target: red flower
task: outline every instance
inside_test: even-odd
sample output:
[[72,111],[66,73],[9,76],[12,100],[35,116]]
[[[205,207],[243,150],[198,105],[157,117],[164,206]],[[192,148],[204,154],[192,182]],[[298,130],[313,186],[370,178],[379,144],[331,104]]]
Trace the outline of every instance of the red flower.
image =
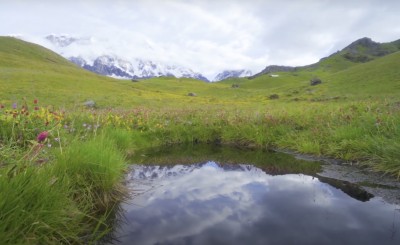
[[36,104],[38,103],[38,99],[34,99],[33,103]]
[[39,107],[35,106],[34,109],[35,111],[39,110]]
[[0,109],[3,109],[5,106],[2,104],[0,104]]
[[44,141],[48,136],[48,132],[46,131],[44,131],[40,133],[37,137],[37,141],[40,143]]

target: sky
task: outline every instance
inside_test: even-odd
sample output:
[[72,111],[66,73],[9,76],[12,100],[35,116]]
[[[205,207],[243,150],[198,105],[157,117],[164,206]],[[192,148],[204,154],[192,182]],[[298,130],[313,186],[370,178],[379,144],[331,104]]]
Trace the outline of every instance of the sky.
[[352,42],[363,37],[369,37],[378,42],[387,42],[400,39],[400,1],[394,0],[206,0],[74,0],[0,0],[0,35],[17,35],[26,40],[41,44],[51,48],[42,38],[49,34],[68,35],[85,39],[89,41],[79,46],[71,46],[63,55],[72,55],[83,52],[87,55],[96,56],[107,54],[113,54],[126,59],[138,58],[188,67],[211,78],[222,70],[249,69],[255,73],[270,65],[289,65],[294,66],[311,64],[343,48]]

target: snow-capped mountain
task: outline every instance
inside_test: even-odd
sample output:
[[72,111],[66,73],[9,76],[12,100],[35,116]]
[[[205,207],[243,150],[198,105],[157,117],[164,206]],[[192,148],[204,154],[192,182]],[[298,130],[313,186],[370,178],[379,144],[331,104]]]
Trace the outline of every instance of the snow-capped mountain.
[[[94,44],[91,38],[79,38],[66,35],[52,35],[45,36],[46,41],[50,43],[54,50],[77,65],[83,68],[99,74],[122,79],[133,79],[148,78],[164,76],[173,76],[179,78],[193,78],[209,82],[209,80],[203,75],[188,68],[176,65],[165,64],[161,62],[158,62],[136,58],[126,58],[118,56],[114,54],[104,54],[103,50],[100,55],[95,56],[86,54],[84,50]],[[100,43],[94,43],[97,45]]]
[[171,76],[179,78],[193,78],[209,82],[208,79],[199,73],[197,73],[187,68],[172,65],[168,65],[139,59],[135,59],[131,61],[128,61],[112,55],[102,55],[92,61],[86,60],[80,56],[76,57],[69,57],[68,59],[79,66],[83,68],[99,74],[117,78],[125,78],[132,79],[149,78],[163,76]]
[[253,73],[249,70],[245,70],[243,69],[241,70],[226,70],[220,73],[215,76],[214,81],[219,81],[230,78],[243,77],[251,76],[252,74]]

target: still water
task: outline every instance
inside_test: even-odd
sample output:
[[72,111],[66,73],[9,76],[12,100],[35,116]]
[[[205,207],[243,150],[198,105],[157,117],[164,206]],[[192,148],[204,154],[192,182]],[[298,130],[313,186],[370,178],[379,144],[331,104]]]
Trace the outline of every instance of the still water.
[[331,181],[302,173],[277,174],[269,174],[262,168],[246,164],[225,164],[215,161],[202,161],[204,162],[187,165],[180,164],[172,165],[132,165],[127,177],[127,184],[131,192],[131,199],[122,206],[123,218],[116,228],[113,244],[270,244],[400,244],[400,215],[399,206],[386,203],[379,197],[374,197],[356,187],[341,190],[339,185],[331,185]]

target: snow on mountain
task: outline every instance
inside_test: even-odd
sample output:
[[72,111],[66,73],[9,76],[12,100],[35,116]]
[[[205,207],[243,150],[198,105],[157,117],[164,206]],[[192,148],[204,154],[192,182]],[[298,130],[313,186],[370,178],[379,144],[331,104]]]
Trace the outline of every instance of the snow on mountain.
[[[118,56],[114,54],[104,54],[104,48],[96,55],[84,53],[88,47],[95,44],[91,38],[78,38],[65,35],[56,35],[52,34],[45,37],[46,41],[50,42],[54,50],[77,65],[83,68],[99,74],[116,78],[129,79],[133,79],[148,78],[164,76],[173,76],[179,78],[192,78],[210,82],[207,78],[201,74],[190,69],[181,66],[166,64],[149,60],[134,58],[129,59]],[[74,55],[70,56],[72,52]]]
[[197,73],[187,68],[171,65],[167,65],[151,61],[139,59],[135,59],[131,61],[128,61],[112,55],[102,55],[92,61],[86,60],[80,56],[76,57],[69,57],[68,59],[79,66],[83,68],[99,74],[116,78],[131,79],[136,79],[157,77],[164,76],[171,76],[179,78],[193,78],[209,82],[208,79],[199,73]]
[[253,73],[249,70],[245,70],[244,69],[240,70],[226,70],[216,75],[213,81],[219,81],[230,78],[245,77],[253,75],[251,74]]

